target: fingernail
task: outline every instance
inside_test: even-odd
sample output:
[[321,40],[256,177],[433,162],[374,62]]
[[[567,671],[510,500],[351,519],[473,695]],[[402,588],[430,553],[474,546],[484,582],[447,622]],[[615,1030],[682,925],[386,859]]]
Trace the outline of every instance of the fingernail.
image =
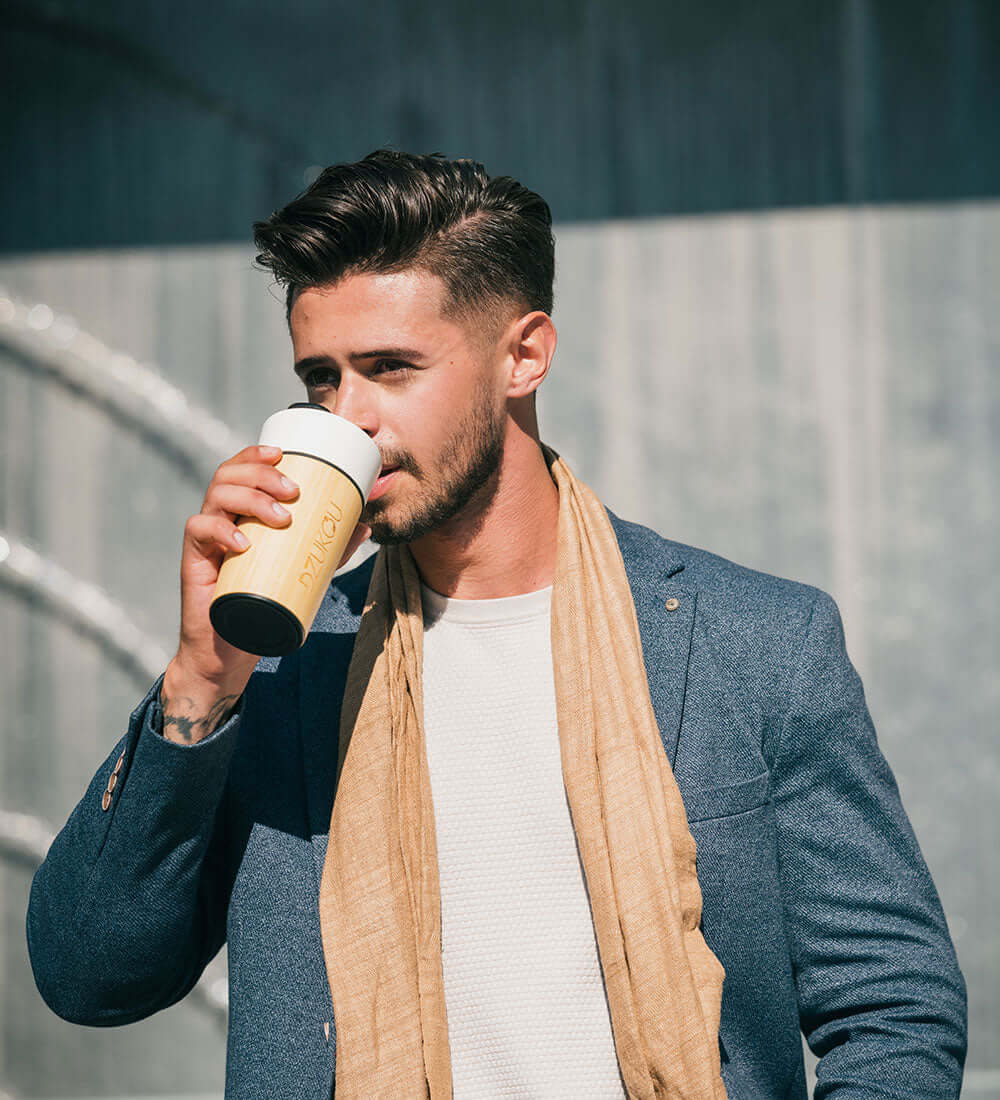
[[282,518],[289,515],[289,513],[283,506],[276,502],[272,502],[272,509],[276,515]]
[[288,478],[282,475],[281,481],[282,486],[288,491],[293,491],[298,487]]
[[236,531],[234,534],[234,541],[240,546],[244,548],[249,547],[249,541],[242,532]]
[[261,446],[260,451],[264,454],[270,456],[276,455],[280,453],[281,449],[275,446]]

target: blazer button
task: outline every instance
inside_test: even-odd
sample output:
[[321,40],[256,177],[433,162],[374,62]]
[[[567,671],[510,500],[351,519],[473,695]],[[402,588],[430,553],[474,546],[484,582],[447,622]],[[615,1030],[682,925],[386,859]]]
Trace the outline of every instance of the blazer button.
[[667,611],[675,611],[679,606],[679,600],[675,597],[671,597],[666,600],[664,606]]
[[113,772],[109,778],[107,789],[109,793],[113,791],[117,783],[118,779],[118,772]]
[[107,811],[110,805],[112,796],[110,790],[105,790],[102,797],[102,810]]
[[114,774],[118,774],[120,772],[124,762],[125,755],[125,751],[123,750],[115,765],[114,770]]

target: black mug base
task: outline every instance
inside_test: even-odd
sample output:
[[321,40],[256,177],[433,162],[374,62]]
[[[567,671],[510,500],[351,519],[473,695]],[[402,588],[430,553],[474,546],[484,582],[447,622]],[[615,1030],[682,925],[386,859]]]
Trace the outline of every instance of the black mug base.
[[295,615],[275,600],[255,594],[238,592],[223,595],[214,600],[210,607],[210,619],[213,627],[221,637],[232,645],[249,653],[261,656],[282,656],[293,652],[304,644],[305,634],[302,625]]

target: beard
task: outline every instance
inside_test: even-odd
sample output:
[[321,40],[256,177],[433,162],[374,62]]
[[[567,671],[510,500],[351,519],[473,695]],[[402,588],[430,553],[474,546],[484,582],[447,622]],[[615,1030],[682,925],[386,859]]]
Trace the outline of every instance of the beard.
[[[480,511],[486,506],[496,490],[504,443],[505,414],[493,406],[491,389],[487,383],[480,391],[478,399],[443,446],[438,463],[438,485],[425,495],[416,493],[401,503],[410,506],[409,514],[393,518],[386,495],[366,504],[360,519],[371,527],[371,541],[380,545],[395,545],[412,542],[433,531],[463,511],[478,497],[476,504]],[[419,467],[409,455],[401,455],[392,464],[420,479],[426,485]]]

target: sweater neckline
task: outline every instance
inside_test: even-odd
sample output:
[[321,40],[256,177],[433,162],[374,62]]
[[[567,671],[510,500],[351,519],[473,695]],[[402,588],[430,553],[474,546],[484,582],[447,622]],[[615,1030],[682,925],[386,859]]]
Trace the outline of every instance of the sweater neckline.
[[516,621],[538,617],[548,613],[551,603],[552,585],[533,591],[500,598],[476,599],[462,599],[444,596],[429,587],[421,581],[421,588],[425,625],[439,621],[476,624],[481,625]]

